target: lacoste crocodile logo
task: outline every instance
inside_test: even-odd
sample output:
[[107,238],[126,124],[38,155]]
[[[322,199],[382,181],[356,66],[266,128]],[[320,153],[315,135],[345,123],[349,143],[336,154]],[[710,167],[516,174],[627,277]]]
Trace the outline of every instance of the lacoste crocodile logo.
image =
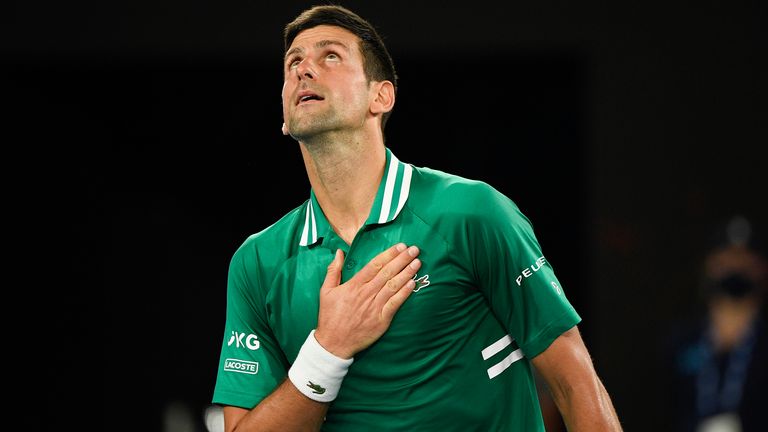
[[414,276],[414,280],[416,283],[416,285],[412,292],[417,292],[423,288],[428,286],[430,285],[429,276],[428,274],[421,277],[417,278],[418,274]]
[[313,393],[318,394],[324,394],[326,391],[326,389],[318,384],[315,384],[310,381],[309,380],[307,386],[312,389]]

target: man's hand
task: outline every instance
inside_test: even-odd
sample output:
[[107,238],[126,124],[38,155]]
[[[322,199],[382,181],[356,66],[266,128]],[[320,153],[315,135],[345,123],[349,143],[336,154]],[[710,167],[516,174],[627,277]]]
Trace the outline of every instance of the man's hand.
[[388,328],[396,312],[409,296],[415,286],[413,278],[422,264],[418,258],[419,250],[416,246],[407,247],[402,243],[391,247],[374,258],[361,270],[345,283],[340,285],[344,255],[341,250],[337,250],[335,257],[328,268],[326,277],[320,291],[320,307],[315,337],[323,348],[341,358],[351,358],[358,352],[368,347],[381,337]]

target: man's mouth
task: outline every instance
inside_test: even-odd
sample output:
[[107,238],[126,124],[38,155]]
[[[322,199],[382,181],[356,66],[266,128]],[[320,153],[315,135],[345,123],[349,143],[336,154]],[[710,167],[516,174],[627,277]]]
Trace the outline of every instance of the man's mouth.
[[324,100],[324,98],[314,93],[308,92],[302,92],[297,99],[296,105],[298,105],[302,103],[315,100],[316,101],[320,101]]

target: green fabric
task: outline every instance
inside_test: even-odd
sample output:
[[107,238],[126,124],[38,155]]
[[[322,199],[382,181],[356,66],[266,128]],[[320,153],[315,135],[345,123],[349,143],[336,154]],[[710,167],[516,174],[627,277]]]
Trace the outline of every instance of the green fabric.
[[[346,252],[342,280],[348,280],[377,254],[398,242],[419,246],[422,266],[416,277],[422,281],[397,313],[388,331],[374,345],[357,354],[337,397],[328,411],[323,431],[544,431],[530,360],[548,347],[555,338],[578,323],[581,319],[567,300],[551,266],[542,253],[529,221],[511,200],[487,184],[402,163],[387,148],[387,166],[369,219],[349,246],[332,231],[313,193],[309,200],[260,233],[250,236],[233,255],[229,272],[226,323],[219,370],[212,402],[251,409],[282,381],[309,332],[317,326],[318,292],[337,247]],[[501,346],[497,353],[488,353],[492,346]]]

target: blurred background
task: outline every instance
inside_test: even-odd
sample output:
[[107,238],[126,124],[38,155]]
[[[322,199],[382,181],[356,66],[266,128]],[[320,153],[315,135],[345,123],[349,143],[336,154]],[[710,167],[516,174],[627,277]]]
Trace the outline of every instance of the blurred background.
[[[18,334],[31,325],[45,343],[17,347],[46,365],[17,375],[28,396],[18,398],[37,412],[33,424],[45,430],[75,421],[83,430],[204,431],[203,413],[212,395],[224,323],[226,274],[230,256],[248,235],[261,230],[309,197],[309,188],[297,144],[281,134],[282,27],[312,2],[134,0],[130,2],[16,2],[2,27],[2,49],[6,196],[16,201],[6,209],[15,220],[9,231],[23,240],[14,258],[30,267],[21,273],[27,295]],[[767,230],[765,147],[768,141],[768,3],[759,1],[665,2],[419,2],[398,0],[385,2],[339,1],[375,24],[388,45],[400,77],[398,100],[386,130],[387,144],[401,160],[489,182],[515,201],[532,221],[543,250],[584,321],[580,328],[626,430],[671,430],[670,381],[665,378],[665,343],[674,328],[703,309],[700,279],[712,232],[736,213]]]

